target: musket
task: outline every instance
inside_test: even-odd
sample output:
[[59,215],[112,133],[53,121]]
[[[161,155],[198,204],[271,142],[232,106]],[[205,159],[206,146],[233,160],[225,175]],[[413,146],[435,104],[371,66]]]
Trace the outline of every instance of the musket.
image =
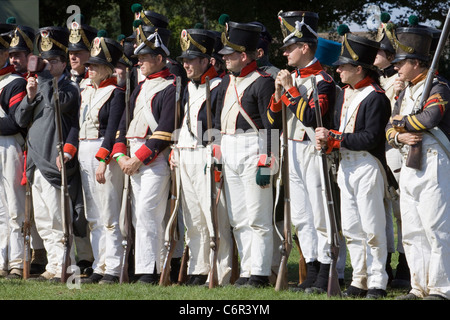
[[278,291],[288,289],[288,271],[287,266],[288,260],[292,247],[291,222],[290,199],[289,176],[289,163],[287,129],[287,122],[286,107],[283,102],[282,109],[282,117],[283,143],[281,147],[281,162],[280,160],[281,170],[280,174],[284,190],[284,230],[282,238],[281,251],[281,259],[278,273],[275,285],[275,290]]
[[187,244],[184,249],[181,261],[181,264],[178,277],[178,284],[181,284],[179,285],[186,283],[187,279],[187,266],[189,258],[189,247]]
[[[120,284],[125,283],[129,283],[129,260],[131,249],[133,245],[134,236],[133,232],[131,202],[131,189],[130,176],[126,174],[124,176],[124,183],[122,195],[122,202],[120,215],[122,223],[121,230],[123,238],[122,243],[123,251],[119,281]],[[131,89],[129,68],[126,68],[126,81],[125,104],[126,131],[128,131],[128,127],[130,122],[130,93]],[[130,147],[128,141],[126,142],[127,148],[127,156],[130,156]]]
[[[220,240],[218,228],[218,213],[215,195],[215,183],[213,158],[212,145],[213,136],[211,131],[212,129],[212,120],[211,99],[210,84],[209,77],[206,77],[205,81],[206,95],[206,112],[207,118],[208,148],[209,154],[207,155],[208,159],[210,186],[210,206],[212,229],[210,232],[210,246],[213,252],[212,262],[211,264],[209,286],[210,289],[218,286],[218,280],[217,265]],[[217,201],[219,201],[220,193],[217,196]]]
[[[450,9],[449,9],[440,37],[431,65],[428,71],[424,86],[423,92],[419,103],[415,109],[414,107],[413,114],[422,111],[428,99],[434,79],[437,70],[439,65],[439,61],[444,49],[450,30]],[[405,164],[408,167],[420,170],[421,166],[422,150],[422,143],[420,140],[418,143],[409,146],[408,155]]]
[[[339,284],[338,274],[336,269],[339,252],[340,235],[336,217],[336,210],[331,182],[327,156],[325,147],[321,149],[322,169],[322,174],[324,185],[323,184],[326,200],[326,210],[328,214],[330,229],[330,249],[331,263],[328,282],[327,293],[328,296],[341,296],[341,290]],[[317,86],[316,79],[313,75],[311,79],[313,86],[313,97],[315,108],[315,112],[317,127],[323,127],[320,104],[319,103],[318,91]]]
[[[178,224],[177,220],[179,203],[179,183],[177,183],[177,170],[175,167],[171,172],[171,187],[170,210],[171,215],[166,228],[165,237],[166,254],[161,272],[159,286],[167,286],[171,284],[170,277],[171,261],[179,238],[178,231]],[[178,161],[178,150],[176,146],[178,132],[181,103],[181,78],[176,76],[176,92],[175,107],[174,130],[173,138],[174,142],[172,147],[173,149],[173,157]]]
[[299,255],[299,279],[298,283],[300,283],[300,284],[306,280],[307,271],[306,262],[306,261],[302,252],[302,251],[298,237],[295,233],[293,237],[298,249]]
[[27,280],[30,276],[31,252],[31,244],[30,246],[31,238],[31,224],[32,218],[33,212],[32,214],[33,209],[32,202],[31,187],[30,183],[27,178],[26,184],[25,203],[25,215],[22,229],[24,240],[24,249],[23,272],[23,279]]
[[70,256],[73,239],[73,229],[71,213],[71,200],[69,194],[66,169],[64,161],[64,155],[63,146],[64,146],[60,105],[58,87],[58,80],[55,76],[53,79],[53,95],[55,106],[55,116],[58,142],[56,146],[59,154],[61,169],[61,187],[62,219],[64,236],[63,237],[64,248],[61,275],[61,282],[64,283],[68,280],[69,274],[67,270],[70,265],[71,267],[71,260]]

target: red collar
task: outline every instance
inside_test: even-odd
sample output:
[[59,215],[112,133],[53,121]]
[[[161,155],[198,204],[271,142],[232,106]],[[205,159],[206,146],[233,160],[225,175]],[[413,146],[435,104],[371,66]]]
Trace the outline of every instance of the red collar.
[[212,66],[202,75],[201,80],[201,84],[204,84],[205,82],[205,78],[208,77],[209,77],[210,80],[217,77],[218,76],[217,72],[213,66]]
[[250,73],[256,70],[257,68],[257,62],[254,60],[243,68],[240,73],[239,77],[244,77],[248,75]]
[[165,78],[169,76],[171,74],[169,69],[166,67],[164,67],[161,71],[151,74],[146,77],[146,79],[150,79],[148,80],[154,79],[160,77]]
[[5,74],[11,73],[15,73],[15,69],[14,66],[10,65],[1,69],[0,70],[0,76],[7,75]]
[[315,75],[321,72],[323,69],[319,61],[317,61],[311,65],[301,69],[297,69],[295,70],[297,78],[298,77],[300,73],[300,76],[302,78],[306,78],[312,75]]
[[366,77],[355,85],[354,89],[359,89],[371,85],[374,81],[371,77],[367,76]]
[[[102,81],[101,81],[98,87],[98,89],[106,87],[110,85],[112,85],[116,86],[117,84],[117,78],[115,77],[110,77],[106,79]],[[90,82],[89,86],[93,87],[93,84],[91,83]]]

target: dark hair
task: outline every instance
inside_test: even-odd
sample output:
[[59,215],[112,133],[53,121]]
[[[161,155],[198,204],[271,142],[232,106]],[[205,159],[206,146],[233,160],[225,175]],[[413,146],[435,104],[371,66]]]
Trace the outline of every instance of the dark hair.
[[374,80],[376,84],[380,85],[380,76],[379,72],[375,69],[374,69],[363,67],[363,71],[366,78],[368,76]]

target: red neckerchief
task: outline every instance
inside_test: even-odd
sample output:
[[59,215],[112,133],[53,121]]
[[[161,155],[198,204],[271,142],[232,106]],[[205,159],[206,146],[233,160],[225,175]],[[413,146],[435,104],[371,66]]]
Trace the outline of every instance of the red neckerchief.
[[166,67],[164,67],[161,71],[151,74],[146,77],[146,79],[150,79],[148,80],[154,79],[160,77],[164,78],[168,77],[171,74],[168,68]]
[[209,77],[210,80],[217,77],[218,76],[217,72],[213,66],[212,66],[202,75],[201,80],[201,84],[204,84],[205,82],[205,78],[208,77]]
[[315,75],[322,71],[323,69],[319,61],[317,61],[311,65],[301,69],[297,69],[295,70],[297,78],[300,75],[301,78],[305,78],[311,76],[311,75]]
[[116,86],[117,84],[117,78],[115,77],[109,77],[109,78],[102,81],[98,87],[99,88],[108,87],[106,86],[112,85]]
[[254,60],[243,68],[240,73],[239,77],[244,77],[250,73],[256,70],[257,68],[257,64],[255,60]]
[[371,85],[374,81],[371,77],[367,76],[366,77],[355,85],[354,89],[359,89]]
[[5,67],[0,70],[0,76],[7,75],[5,74],[11,73],[15,73],[15,69],[14,66],[10,65],[6,67]]

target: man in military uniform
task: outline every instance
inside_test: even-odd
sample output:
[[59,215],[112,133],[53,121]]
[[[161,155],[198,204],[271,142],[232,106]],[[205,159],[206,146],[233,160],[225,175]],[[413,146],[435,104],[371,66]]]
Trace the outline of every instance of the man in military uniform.
[[28,59],[29,55],[33,53],[34,47],[35,34],[35,30],[27,26],[17,25],[12,34],[11,44],[9,48],[9,58],[10,64],[14,66],[16,72],[26,78],[31,75],[27,71],[27,67]]
[[[399,93],[404,87],[404,81],[400,80],[392,62],[395,56],[395,41],[394,37],[395,31],[395,25],[390,20],[390,15],[385,11],[381,16],[381,24],[378,30],[377,41],[381,44],[375,59],[374,64],[379,70],[380,74],[380,84],[391,103],[391,109],[393,109]],[[398,195],[389,202],[389,210],[386,211],[388,250],[388,256],[386,266],[389,278],[389,282],[392,287],[409,287],[410,274],[402,244],[401,219]],[[394,177],[398,183],[402,161],[402,157],[398,149],[392,148],[386,141],[386,161]],[[397,225],[397,250],[399,254],[395,277],[391,266],[391,259],[392,255],[395,251],[395,247],[393,221],[393,216],[395,217]]]
[[189,247],[188,274],[190,278],[186,284],[191,285],[201,285],[205,283],[211,268],[211,257],[210,239],[213,235],[220,240],[217,265],[218,265],[218,281],[220,285],[229,283],[231,273],[230,252],[231,234],[223,196],[217,205],[218,217],[216,235],[214,231],[211,208],[217,204],[210,197],[216,195],[216,185],[211,185],[210,171],[205,172],[205,167],[212,156],[212,144],[208,145],[208,134],[214,135],[212,131],[208,131],[206,91],[206,77],[209,78],[211,113],[211,126],[216,107],[218,87],[221,81],[215,69],[210,63],[210,59],[215,43],[215,35],[209,31],[202,29],[188,29],[182,31],[180,41],[183,52],[178,60],[182,61],[188,77],[190,80],[184,92],[182,103],[184,115],[176,146],[178,150],[178,162],[181,181],[181,194],[184,222],[186,227],[185,240]]
[[[97,31],[95,28],[84,24],[84,15],[79,15],[78,23],[76,18],[71,24],[69,31],[68,53],[69,57],[71,79],[79,86],[81,92],[90,82],[88,75],[88,71],[85,65],[90,56],[91,41],[96,37]],[[89,276],[92,272],[92,264],[94,260],[89,234],[89,227],[85,217],[84,204],[82,209],[81,207],[80,214],[76,216],[75,223],[77,227],[75,230],[74,241],[76,248],[76,253],[78,261],[77,264],[80,269],[81,274]],[[79,203],[83,203],[82,194],[81,183],[79,183],[79,189],[76,195]]]
[[90,50],[91,44],[97,33],[97,29],[83,23],[84,17],[83,15],[78,16],[80,21],[73,21],[70,26],[69,43],[68,49],[69,53],[70,71],[73,80],[83,89],[89,81],[85,64],[90,56]]
[[[61,122],[64,141],[70,136],[70,132],[77,129],[77,118],[80,102],[80,95],[78,86],[70,78],[70,74],[66,71],[67,61],[67,49],[69,33],[67,28],[59,27],[44,27],[39,30],[37,43],[40,55],[45,61],[46,68],[38,74],[38,79],[29,77],[27,87],[27,97],[23,99],[16,112],[16,119],[19,125],[24,128],[29,127],[27,137],[27,144],[28,148],[26,168],[27,177],[32,185],[32,192],[35,222],[37,230],[43,241],[47,254],[48,262],[46,266],[46,271],[41,274],[38,279],[45,280],[60,281],[64,250],[64,235],[61,212],[62,201],[61,196],[61,173],[57,167],[56,160],[59,155],[56,147],[59,142],[56,127],[52,80],[55,76],[58,80],[59,96],[61,111]],[[78,189],[77,182],[71,180],[78,172],[78,163],[75,157],[66,163],[69,192],[73,188]],[[75,256],[71,251],[71,261],[75,262]]]
[[320,155],[315,149],[315,141],[314,128],[316,127],[315,106],[313,95],[312,76],[316,79],[321,112],[324,118],[324,124],[328,126],[330,121],[329,109],[334,105],[336,86],[331,76],[326,73],[315,56],[318,38],[317,31],[318,17],[316,13],[304,11],[280,12],[279,17],[284,39],[282,48],[290,66],[296,68],[293,73],[287,70],[280,71],[275,82],[275,91],[268,111],[269,117],[273,123],[280,121],[282,104],[287,106],[288,132],[282,132],[288,136],[289,164],[289,180],[291,193],[296,195],[291,198],[291,205],[292,221],[295,227],[306,263],[307,269],[307,277],[296,289],[301,290],[312,288],[316,291],[325,292],[327,288],[329,271],[331,262],[327,232],[327,217],[321,180],[321,160]]
[[[266,286],[269,282],[273,251],[273,237],[272,216],[273,204],[271,170],[273,164],[271,144],[271,125],[267,118],[267,107],[274,89],[274,80],[270,75],[258,69],[256,61],[256,51],[261,28],[253,24],[238,23],[230,21],[226,26],[226,32],[221,36],[225,47],[218,53],[223,55],[229,73],[223,79],[219,88],[215,126],[222,134],[221,145],[225,193],[228,213],[240,257],[240,277],[234,285]],[[278,141],[278,136],[273,140]]]
[[[169,146],[174,128],[176,86],[174,77],[166,66],[166,59],[170,53],[167,46],[170,36],[170,31],[160,27],[156,28],[151,26],[139,25],[136,34],[139,45],[134,52],[138,59],[138,63],[144,80],[140,82],[133,92],[130,99],[130,109],[131,121],[127,132],[125,114],[119,127],[120,133],[112,152],[113,156],[119,164],[124,173],[130,176],[131,180],[133,203],[132,207],[133,225],[135,229],[135,274],[139,277],[138,282],[156,284],[159,280],[159,275],[161,268],[161,251],[163,247],[163,222],[166,211],[167,201],[169,195],[170,181],[170,171],[168,163]],[[130,145],[130,156],[126,156],[126,147],[127,139]]]
[[[132,10],[135,17],[135,21],[139,20],[142,25],[152,26],[156,28],[162,28],[167,29],[169,23],[169,19],[165,16],[151,10],[145,10],[142,5],[136,3],[132,5]],[[169,56],[166,56],[166,63],[171,73],[177,76],[180,76],[182,81],[182,86],[185,87],[188,81],[184,68],[176,61]],[[140,39],[137,35],[136,40],[136,44],[139,45],[140,43]]]
[[[401,299],[450,299],[450,279],[449,275],[450,263],[448,252],[450,245],[448,234],[450,229],[450,212],[449,207],[450,195],[447,191],[450,178],[450,145],[449,141],[450,117],[446,109],[450,100],[450,90],[446,84],[434,77],[428,96],[422,98],[430,61],[430,46],[433,35],[425,28],[413,26],[396,29],[396,55],[393,62],[401,80],[408,83],[405,89],[400,93],[391,118],[386,128],[386,136],[391,146],[398,148],[403,156],[403,161],[400,173],[400,206],[402,218],[403,245],[411,274],[411,289],[407,295],[397,297]],[[408,155],[411,148],[417,148],[417,143],[421,144],[417,157],[413,158]]]
[[23,159],[24,135],[24,131],[18,125],[14,117],[17,107],[26,95],[26,82],[20,75],[16,74],[14,66],[8,64],[8,50],[10,46],[10,39],[9,34],[15,27],[10,24],[0,24],[0,75],[0,176],[2,177],[0,185],[0,200],[4,208],[4,220],[7,224],[7,228],[6,233],[0,236],[6,239],[8,253],[3,257],[6,258],[4,268],[9,278],[21,278],[23,274],[23,235],[21,231],[21,227],[24,220],[25,208],[25,187],[21,184],[23,173],[24,157]]
[[337,70],[343,83],[348,85],[344,87],[336,101],[333,123],[330,130],[322,127],[316,129],[317,149],[326,147],[328,152],[339,148],[340,160],[337,179],[340,190],[341,221],[343,234],[347,240],[347,246],[353,270],[351,284],[344,293],[344,296],[374,298],[385,297],[388,278],[385,268],[387,255],[386,224],[386,216],[384,202],[386,187],[384,171],[386,167],[385,152],[384,129],[391,113],[390,104],[378,82],[378,74],[372,66],[380,43],[349,33],[348,26],[343,34],[343,49],[339,58],[334,64],[338,66]]

